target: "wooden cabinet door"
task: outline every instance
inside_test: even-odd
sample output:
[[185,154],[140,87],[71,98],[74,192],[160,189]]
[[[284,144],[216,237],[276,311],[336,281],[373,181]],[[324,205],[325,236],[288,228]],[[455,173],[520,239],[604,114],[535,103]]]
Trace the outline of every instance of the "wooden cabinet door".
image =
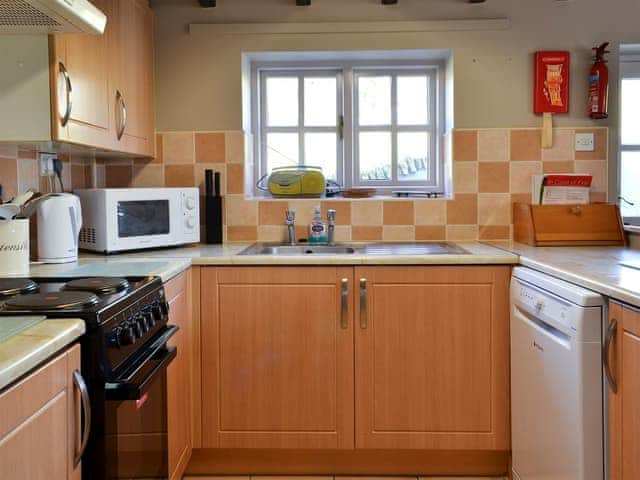
[[610,480],[636,480],[640,477],[640,312],[613,302],[610,305],[610,322],[612,338],[608,351],[607,361],[611,380],[609,382],[609,449],[609,468]]
[[352,320],[353,269],[329,267],[227,267],[221,268],[202,268],[201,273],[202,309],[201,318],[203,370],[202,434],[204,448],[353,448],[353,324]]
[[76,346],[59,356],[0,395],[0,474],[0,478],[8,480],[28,479],[33,480],[81,480],[81,465],[74,465],[74,457],[79,445],[80,400],[73,384],[73,370],[80,370],[80,347]]
[[167,388],[168,416],[169,480],[181,478],[191,455],[192,447],[191,433],[192,411],[192,398],[191,394],[192,376],[192,338],[191,305],[191,272],[187,271],[165,284],[165,289],[170,308],[170,324],[177,325],[180,329],[168,343],[177,347],[177,356],[167,370]]
[[[97,0],[93,3],[109,16],[104,35],[70,34],[50,36],[50,65],[52,116],[52,140],[65,141],[105,149],[113,148],[113,129],[111,121],[113,107],[109,90],[109,80],[111,73],[110,55],[115,27],[111,8],[111,0]],[[68,120],[64,126],[61,119],[67,108],[67,85],[61,71],[62,68],[66,69],[71,87],[71,106]]]
[[116,12],[114,16],[116,27],[110,64],[112,68],[110,87],[110,100],[114,107],[112,119],[114,131],[114,142],[117,150],[143,156],[154,156],[154,107],[153,84],[153,16],[147,0],[110,0]]
[[509,350],[508,299],[510,267],[470,267],[395,267],[356,267],[355,278],[360,286],[356,308],[356,447],[391,449],[456,449],[509,450]]

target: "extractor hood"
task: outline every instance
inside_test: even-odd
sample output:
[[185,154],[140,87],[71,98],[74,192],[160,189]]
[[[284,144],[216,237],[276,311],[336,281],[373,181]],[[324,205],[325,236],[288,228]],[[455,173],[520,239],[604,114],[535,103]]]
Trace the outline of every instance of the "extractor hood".
[[89,0],[0,0],[0,34],[43,34],[76,33],[103,34],[107,19],[104,13],[97,8]]

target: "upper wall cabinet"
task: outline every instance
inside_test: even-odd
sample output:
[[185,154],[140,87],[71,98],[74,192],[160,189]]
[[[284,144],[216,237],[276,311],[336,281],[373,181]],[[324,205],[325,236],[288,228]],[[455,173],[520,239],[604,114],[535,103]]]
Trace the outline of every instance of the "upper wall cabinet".
[[51,35],[48,40],[41,36],[11,38],[7,36],[0,37],[0,62],[9,69],[0,79],[0,111],[11,113],[0,117],[0,141],[19,142],[63,142],[108,152],[115,152],[145,157],[154,155],[153,132],[154,128],[152,13],[147,0],[92,0],[108,16],[107,27],[103,36],[81,35]]

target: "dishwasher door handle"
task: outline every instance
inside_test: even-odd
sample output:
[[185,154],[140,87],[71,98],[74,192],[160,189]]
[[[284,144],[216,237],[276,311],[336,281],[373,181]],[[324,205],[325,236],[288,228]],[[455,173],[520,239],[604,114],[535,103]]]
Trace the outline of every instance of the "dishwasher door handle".
[[613,393],[617,393],[618,388],[617,383],[613,374],[610,367],[609,358],[611,343],[614,337],[616,336],[618,323],[616,319],[612,319],[607,329],[603,350],[603,361],[605,374],[609,385]]

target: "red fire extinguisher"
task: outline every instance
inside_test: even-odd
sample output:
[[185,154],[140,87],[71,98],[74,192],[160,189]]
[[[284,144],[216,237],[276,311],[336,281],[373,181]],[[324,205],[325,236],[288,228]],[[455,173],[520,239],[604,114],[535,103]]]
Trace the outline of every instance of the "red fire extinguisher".
[[608,92],[609,86],[608,82],[609,76],[609,72],[604,55],[610,52],[606,50],[610,42],[605,42],[598,47],[592,48],[595,52],[594,63],[590,71],[589,86],[589,114],[592,119],[604,119],[608,117]]

